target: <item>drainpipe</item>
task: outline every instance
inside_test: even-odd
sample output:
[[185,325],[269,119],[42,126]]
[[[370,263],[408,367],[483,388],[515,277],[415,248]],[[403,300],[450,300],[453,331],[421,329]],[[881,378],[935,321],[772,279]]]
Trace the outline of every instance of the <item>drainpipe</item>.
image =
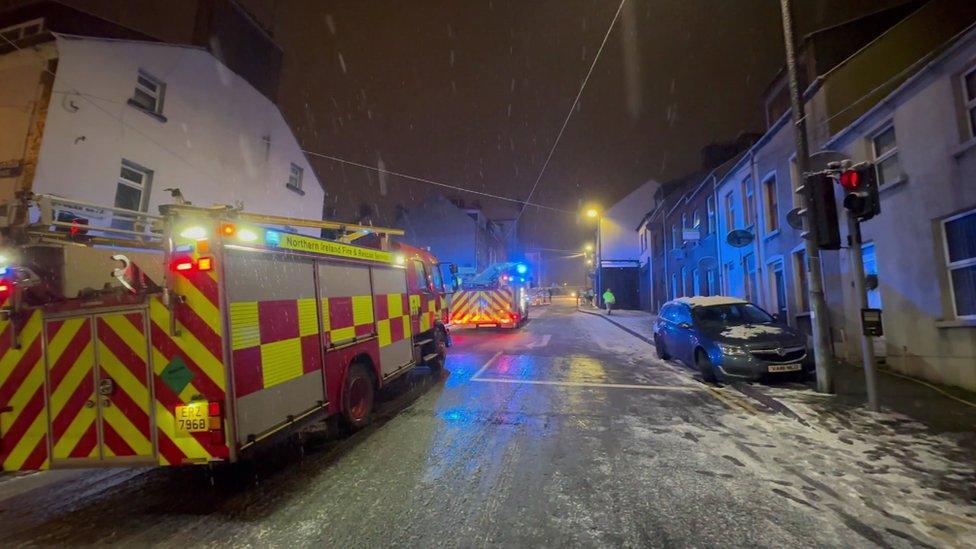
[[765,257],[763,247],[760,242],[761,238],[761,224],[764,228],[764,220],[760,219],[758,214],[762,206],[763,213],[765,216],[764,203],[764,189],[758,172],[758,168],[755,161],[755,152],[751,147],[749,153],[750,170],[753,181],[753,197],[755,204],[756,214],[754,230],[755,230],[755,236],[753,244],[756,258],[756,266],[757,273],[756,285],[757,295],[760,299],[760,306],[768,309],[769,299],[766,291],[768,286],[765,283]]

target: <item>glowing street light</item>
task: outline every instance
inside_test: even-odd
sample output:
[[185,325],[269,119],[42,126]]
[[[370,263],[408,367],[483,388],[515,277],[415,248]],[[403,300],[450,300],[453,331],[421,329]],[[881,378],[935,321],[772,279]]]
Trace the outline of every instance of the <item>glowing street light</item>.
[[588,266],[592,266],[593,265],[593,261],[592,259],[588,259],[587,258],[586,263]]
[[584,250],[587,252],[592,252],[593,250],[593,245],[589,243],[588,243],[584,246]]
[[587,217],[593,219],[597,218],[599,215],[599,211],[595,208],[590,208],[585,211],[586,218]]

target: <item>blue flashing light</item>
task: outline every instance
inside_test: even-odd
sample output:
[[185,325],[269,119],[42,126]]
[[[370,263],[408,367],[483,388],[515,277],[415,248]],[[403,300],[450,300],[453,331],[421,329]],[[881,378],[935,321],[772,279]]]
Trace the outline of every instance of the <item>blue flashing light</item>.
[[519,282],[525,282],[525,279],[521,277],[519,278]]
[[271,230],[267,230],[265,233],[265,241],[268,246],[277,247],[280,243],[281,236],[279,232]]
[[528,270],[526,265],[521,263],[516,265],[516,270],[518,274],[525,274]]

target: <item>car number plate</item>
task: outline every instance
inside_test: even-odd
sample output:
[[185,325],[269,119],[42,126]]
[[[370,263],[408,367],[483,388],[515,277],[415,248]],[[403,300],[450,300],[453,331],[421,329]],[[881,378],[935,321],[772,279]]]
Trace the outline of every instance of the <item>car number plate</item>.
[[184,433],[204,432],[209,430],[208,402],[195,402],[185,405],[178,405],[175,411],[176,431]]
[[770,373],[771,372],[782,372],[797,371],[802,368],[802,364],[782,364],[780,365],[769,365],[768,369]]

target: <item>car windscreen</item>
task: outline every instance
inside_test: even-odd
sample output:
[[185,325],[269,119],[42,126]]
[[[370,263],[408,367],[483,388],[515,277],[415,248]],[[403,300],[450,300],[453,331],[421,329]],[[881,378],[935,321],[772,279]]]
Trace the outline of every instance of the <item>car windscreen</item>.
[[748,303],[732,303],[728,304],[695,307],[692,311],[696,324],[709,325],[766,324],[775,322],[771,316],[756,306]]

